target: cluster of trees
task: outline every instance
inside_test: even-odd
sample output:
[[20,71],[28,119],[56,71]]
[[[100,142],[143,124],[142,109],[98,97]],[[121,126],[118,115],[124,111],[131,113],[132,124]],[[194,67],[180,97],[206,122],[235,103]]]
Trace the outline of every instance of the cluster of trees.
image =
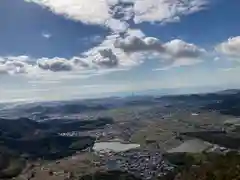
[[191,166],[190,168],[186,169],[185,169],[176,176],[175,179],[180,180],[239,180],[240,178],[240,155],[236,153],[232,152],[230,153],[225,154],[227,155],[220,155],[212,154],[208,156],[208,161],[201,164],[202,165],[196,166]]
[[21,158],[16,154],[3,148],[0,148],[0,179],[6,179],[10,178],[15,177],[21,173],[24,168],[26,163],[24,159]]

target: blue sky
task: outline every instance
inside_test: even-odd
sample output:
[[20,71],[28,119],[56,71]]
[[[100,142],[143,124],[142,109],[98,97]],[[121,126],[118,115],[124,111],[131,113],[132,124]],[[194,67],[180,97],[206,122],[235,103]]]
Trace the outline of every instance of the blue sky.
[[97,97],[128,92],[143,91],[151,89],[187,89],[197,91],[204,88],[209,91],[214,87],[223,88],[238,88],[240,84],[239,80],[240,40],[240,14],[239,10],[240,1],[232,0],[94,0],[94,2],[87,0],[0,0],[0,101],[37,100],[58,100],[65,99]]

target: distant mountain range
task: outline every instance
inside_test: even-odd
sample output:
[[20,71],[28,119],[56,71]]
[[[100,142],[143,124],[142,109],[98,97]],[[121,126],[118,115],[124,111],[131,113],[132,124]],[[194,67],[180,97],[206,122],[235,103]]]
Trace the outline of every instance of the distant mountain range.
[[[150,90],[145,92],[133,93],[132,95],[124,97],[112,97],[96,99],[74,100],[64,101],[44,102],[40,102],[32,103],[4,105],[0,106],[0,117],[18,118],[19,116],[24,117],[32,117],[34,116],[41,119],[46,116],[56,115],[60,116],[75,114],[80,114],[93,111],[102,111],[112,109],[118,107],[130,106],[137,105],[144,105],[159,104],[166,100],[174,101],[178,100],[185,101],[199,101],[195,103],[203,102],[208,105],[206,108],[218,110],[222,113],[232,113],[228,112],[229,108],[235,111],[234,115],[239,114],[236,110],[238,109],[238,99],[240,95],[240,89],[230,89],[218,91],[210,92],[206,92],[191,94],[174,94],[175,90],[169,89],[168,95],[162,95],[160,91],[167,91],[167,89],[164,90]],[[223,110],[223,105],[225,110]],[[228,109],[226,110],[226,105]]]

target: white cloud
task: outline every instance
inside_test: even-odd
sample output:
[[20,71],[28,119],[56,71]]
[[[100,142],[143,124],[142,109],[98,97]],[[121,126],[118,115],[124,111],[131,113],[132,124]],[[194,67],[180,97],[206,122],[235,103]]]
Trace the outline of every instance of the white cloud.
[[139,37],[130,35],[123,39],[121,38],[116,38],[116,40],[114,44],[115,48],[117,48],[121,49],[125,52],[129,53],[133,53],[141,51],[154,51],[162,53],[165,53],[170,56],[174,58],[194,58],[202,56],[206,52],[204,49],[200,48],[193,44],[185,42],[185,41],[178,39],[173,40],[166,43],[162,43],[159,39],[152,37],[139,36]]
[[55,58],[50,60],[47,58],[42,58],[37,61],[37,63],[38,67],[44,70],[49,70],[54,72],[63,71],[69,71],[73,70],[73,66],[72,61],[67,60],[63,58]]
[[26,56],[21,56],[17,57],[13,57],[1,58],[3,60],[0,63],[0,74],[23,74],[27,73],[27,71],[33,67],[32,65],[26,62],[27,58]]
[[83,69],[88,69],[89,65],[85,60],[78,57],[74,57],[70,59],[61,58],[57,57],[53,58],[43,58],[37,59],[26,56],[18,56],[12,57],[14,56],[10,56],[8,57],[1,57],[0,66],[0,70],[1,74],[9,74],[13,75],[18,74],[40,74],[48,71],[49,72],[54,72],[71,71]]
[[196,64],[201,62],[201,58],[208,53],[204,50],[205,49],[200,48],[193,44],[182,41],[183,40],[176,39],[166,43],[162,43],[159,39],[151,37],[144,37],[128,36],[124,39],[117,39],[114,44],[115,48],[117,48],[122,49],[125,53],[129,54],[151,52],[151,55],[147,55],[151,57],[154,53],[154,58],[160,58],[164,60],[167,60],[167,64],[172,64],[167,67],[172,67],[187,66]]
[[161,52],[164,50],[162,46],[162,43],[157,38],[149,37],[142,37],[144,38],[133,36],[128,36],[127,38],[123,39],[117,39],[115,43],[114,44],[115,47],[118,48],[122,49],[124,52],[129,53],[141,51],[157,51]]
[[226,55],[232,57],[240,57],[240,36],[235,37],[230,38],[226,41],[221,43],[222,44],[217,45],[215,49],[218,51],[216,52],[223,53],[221,54]]
[[[109,57],[111,57],[114,59],[110,60],[111,61],[116,61],[116,59],[118,59],[118,63],[119,68],[127,68],[132,67],[138,65],[142,63],[142,58],[140,55],[136,54],[127,54],[122,51],[122,49],[118,48],[115,47],[114,44],[116,40],[116,39],[120,38],[119,35],[114,34],[106,37],[106,38],[99,46],[95,47],[84,53],[83,54],[86,58],[88,61],[95,62],[99,62],[99,58],[100,59],[104,60],[102,59],[106,58],[106,54],[110,53],[113,54],[107,58],[109,60]],[[102,63],[96,63],[99,65]]]
[[204,9],[208,2],[207,0],[156,0],[136,0],[134,5],[134,9],[135,15],[134,19],[136,23],[147,22],[163,22],[161,23],[179,21],[181,16],[193,13],[201,10]]
[[44,38],[48,39],[52,37],[53,36],[49,33],[47,33],[43,32],[42,35]]
[[84,22],[84,23],[99,24],[104,24],[107,20],[111,18],[111,16],[109,12],[109,5],[106,0],[95,0],[94,2],[87,0],[36,0],[24,0],[28,2],[33,2],[38,4],[44,7],[48,8],[52,11],[57,14],[63,15],[74,20],[78,20]]
[[84,53],[69,59],[57,57],[51,58],[47,58],[45,57],[37,59],[26,56],[6,57],[0,57],[0,74],[9,74],[13,75],[20,74],[26,74],[38,76],[45,76],[49,77],[53,72],[64,73],[68,72],[71,77],[80,73],[82,77],[84,76],[86,77],[93,76],[114,71],[126,70],[141,63],[141,58],[135,55],[129,55],[125,54],[122,50],[114,47],[113,45],[116,40],[120,36],[116,35],[109,35],[99,46],[95,47]]
[[107,20],[105,23],[105,25],[111,29],[115,32],[119,32],[118,33],[127,31],[127,30],[129,26],[129,24],[123,21],[116,19],[112,19],[114,18]]
[[[68,18],[88,24],[94,24],[103,25],[110,28],[115,32],[120,32],[125,31],[128,27],[127,20],[133,18],[135,23],[148,22],[160,22],[162,23],[179,21],[181,16],[193,13],[201,10],[205,8],[209,0],[94,0],[94,2],[89,0],[24,0],[27,2],[33,2],[38,4],[48,9],[57,14],[62,15]],[[126,6],[126,3],[131,4]]]
[[109,68],[118,66],[119,62],[119,60],[116,55],[115,55],[111,49],[102,49],[104,50],[99,50],[99,52],[100,58],[94,60],[93,62],[101,66],[108,67],[109,67]]
[[94,0],[94,2],[87,0],[34,0],[24,0],[27,2],[33,2],[38,4],[48,9],[57,14],[65,16],[65,17],[73,20],[80,21],[87,24],[94,24],[103,25],[112,29],[113,31],[118,32],[125,31],[126,28],[127,30],[128,25],[127,23],[122,21],[118,19],[113,18],[113,12],[111,12],[110,7],[118,3],[118,0]]
[[[38,76],[49,76],[52,72],[64,73],[68,72],[71,78],[75,75],[81,74],[82,77],[87,77],[102,74],[105,72],[109,73],[113,71],[127,70],[144,62],[150,59],[159,59],[163,61],[167,67],[174,67],[194,65],[201,62],[201,58],[206,54],[205,50],[200,48],[195,45],[177,39],[163,44],[159,39],[151,37],[147,37],[139,30],[129,29],[126,34],[126,39],[117,34],[110,35],[97,46],[77,56],[75,56],[69,59],[57,57],[51,58],[47,58],[45,57],[37,59],[26,56],[8,57],[4,57],[0,58],[0,74],[26,74]],[[159,61],[161,67],[162,66],[161,61]]]
[[[56,14],[62,15],[67,18],[89,24],[95,24],[102,25],[111,29],[114,33],[108,36],[98,46],[93,48],[82,54],[78,57],[74,57],[70,59],[66,59],[57,57],[52,59],[42,58],[37,60],[38,64],[32,66],[36,69],[34,70],[59,72],[64,71],[82,71],[92,69],[96,70],[114,68],[122,69],[127,68],[141,64],[146,57],[146,53],[153,52],[155,57],[155,52],[159,53],[161,57],[168,58],[169,62],[177,65],[192,64],[196,58],[201,56],[202,50],[195,45],[186,43],[180,40],[176,40],[163,44],[159,39],[152,37],[145,37],[144,33],[137,29],[130,29],[127,20],[133,19],[135,23],[148,22],[159,22],[163,23],[168,22],[179,21],[181,16],[193,13],[204,9],[207,4],[208,0],[124,0],[94,0],[94,2],[87,0],[26,0],[24,1],[36,3]],[[121,39],[120,35],[117,35],[121,32],[125,32],[125,39]],[[50,34],[44,33],[46,34],[41,34],[46,38],[51,38]]]
[[164,46],[167,53],[168,54],[172,56],[172,58],[178,58],[176,59],[186,58],[188,59],[201,57],[201,56],[205,54],[206,52],[205,50],[196,46],[196,45],[185,42],[179,39],[176,39],[166,43]]
[[220,61],[221,58],[217,56],[217,57],[214,58],[215,63],[216,62]]

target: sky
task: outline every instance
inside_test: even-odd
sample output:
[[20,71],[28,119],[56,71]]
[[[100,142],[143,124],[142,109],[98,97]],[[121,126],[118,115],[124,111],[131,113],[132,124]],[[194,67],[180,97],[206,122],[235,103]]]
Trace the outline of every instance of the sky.
[[239,13],[240,1],[236,0],[90,0],[0,0],[0,102],[19,101],[38,101],[88,98],[136,92],[143,92],[151,90],[161,90],[166,92],[170,89],[176,91],[180,89],[197,92],[203,89],[207,91],[215,87],[222,89],[235,88],[240,88],[240,28]]

